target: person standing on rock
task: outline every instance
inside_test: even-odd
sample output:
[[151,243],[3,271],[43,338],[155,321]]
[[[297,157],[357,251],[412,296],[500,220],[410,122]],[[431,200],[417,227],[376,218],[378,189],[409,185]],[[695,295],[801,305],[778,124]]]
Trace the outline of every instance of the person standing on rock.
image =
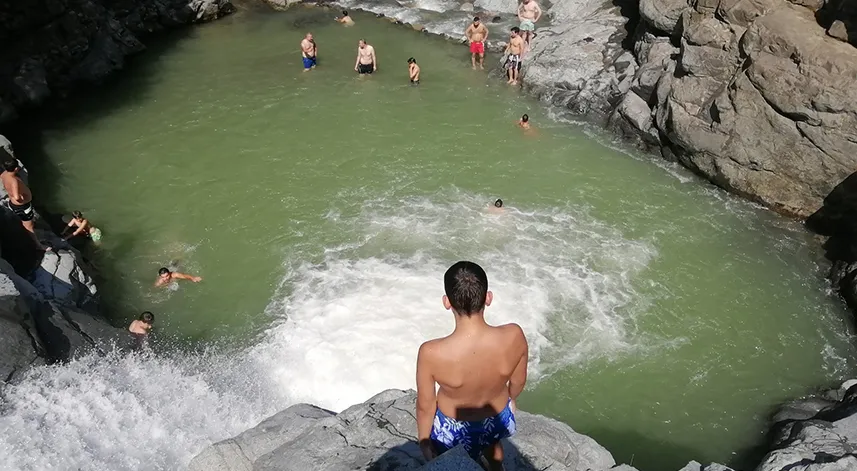
[[317,45],[314,40],[312,33],[307,33],[305,37],[300,43],[304,68],[304,72],[314,69],[317,64]]
[[359,74],[371,74],[377,70],[377,60],[374,47],[366,43],[365,39],[360,39],[358,42],[358,48],[356,61],[354,69]]
[[12,211],[19,219],[26,230],[29,231],[39,250],[48,250],[41,243],[35,233],[34,220],[36,214],[32,204],[32,194],[29,188],[18,175],[20,170],[20,166],[17,159],[12,156],[4,149],[0,148],[0,158],[2,158],[2,173],[0,173],[4,188],[9,198],[9,206]]
[[484,24],[482,24],[479,17],[474,17],[473,22],[465,29],[465,35],[470,45],[472,68],[475,69],[477,64],[477,58],[480,69],[484,69],[485,40],[487,42],[488,35],[488,31]]
[[518,83],[524,49],[526,45],[523,39],[520,35],[520,29],[516,27],[512,27],[510,35],[510,40],[506,48],[505,52],[507,56],[504,66],[507,72],[508,78],[509,85],[517,85]]
[[516,324],[491,326],[484,320],[484,309],[492,303],[493,295],[488,289],[487,275],[481,267],[473,262],[461,261],[451,266],[444,275],[445,296],[441,299],[445,308],[452,311],[455,321],[455,329],[450,335],[423,343],[419,349],[416,370],[417,396],[416,413],[419,445],[425,458],[429,460],[460,444],[477,463],[482,456],[487,460],[490,470],[502,470],[503,453],[500,440],[515,434],[516,400],[524,388],[527,377],[528,345],[522,329]]
[[528,44],[530,43],[531,39],[535,37],[535,24],[540,19],[542,12],[540,7],[535,0],[522,0],[522,2],[519,6],[518,11],[518,16],[520,23],[520,29],[523,33],[523,39]]

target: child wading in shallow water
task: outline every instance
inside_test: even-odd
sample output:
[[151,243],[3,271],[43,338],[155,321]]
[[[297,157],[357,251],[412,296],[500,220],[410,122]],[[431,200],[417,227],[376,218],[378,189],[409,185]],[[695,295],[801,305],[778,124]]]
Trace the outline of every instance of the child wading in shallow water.
[[420,81],[420,67],[418,66],[415,58],[412,57],[408,59],[408,70],[410,82],[413,85],[419,85]]
[[132,349],[139,350],[147,346],[148,334],[154,321],[154,315],[150,312],[146,311],[141,314],[137,320],[132,321],[128,329],[133,339]]

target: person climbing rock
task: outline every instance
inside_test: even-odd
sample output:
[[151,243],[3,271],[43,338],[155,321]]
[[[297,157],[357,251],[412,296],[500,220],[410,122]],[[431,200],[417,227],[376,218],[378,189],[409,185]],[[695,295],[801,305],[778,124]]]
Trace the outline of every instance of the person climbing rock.
[[472,262],[460,261],[451,266],[444,275],[445,296],[441,299],[445,308],[452,311],[455,322],[455,329],[450,335],[423,343],[419,349],[416,369],[417,397],[416,412],[419,446],[428,461],[460,444],[477,463],[484,457],[490,470],[502,470],[503,451],[499,441],[516,433],[516,400],[524,388],[527,378],[528,344],[521,327],[516,324],[491,326],[484,320],[484,309],[493,302],[493,295],[488,289],[487,275],[480,266]]
[[168,284],[174,280],[188,280],[192,281],[196,283],[202,281],[201,277],[191,275],[178,272],[174,272],[165,267],[159,268],[158,278],[155,283],[155,287],[163,286]]
[[[65,240],[68,240],[79,235],[83,235],[90,239],[96,243],[100,242],[102,234],[100,230],[92,225],[88,220],[84,218],[82,212],[78,211],[74,211],[72,214],[72,218],[62,232],[61,235]],[[75,230],[66,236],[66,233],[73,229]]]

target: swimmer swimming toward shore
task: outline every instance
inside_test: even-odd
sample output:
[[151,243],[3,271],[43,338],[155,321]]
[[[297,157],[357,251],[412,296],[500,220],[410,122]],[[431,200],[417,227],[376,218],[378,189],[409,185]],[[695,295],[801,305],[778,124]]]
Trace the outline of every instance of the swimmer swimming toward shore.
[[165,286],[174,280],[180,280],[180,279],[192,281],[196,283],[202,281],[201,277],[191,275],[172,271],[165,267],[159,268],[158,278],[155,283],[155,287]]
[[492,213],[501,213],[505,212],[504,204],[502,200],[498,198],[493,204],[488,207],[488,211]]

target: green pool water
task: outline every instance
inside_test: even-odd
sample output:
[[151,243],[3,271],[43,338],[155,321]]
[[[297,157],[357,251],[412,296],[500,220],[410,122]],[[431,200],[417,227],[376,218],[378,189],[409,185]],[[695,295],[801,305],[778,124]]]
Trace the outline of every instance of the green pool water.
[[[799,225],[732,197],[655,158],[629,152],[588,126],[566,120],[490,73],[470,70],[467,48],[359,13],[352,29],[334,24],[327,9],[299,9],[280,14],[251,11],[164,38],[107,85],[80,94],[33,118],[11,136],[19,156],[31,169],[36,202],[57,212],[80,210],[105,233],[102,245],[89,254],[98,267],[105,304],[115,325],[124,326],[142,310],[155,311],[161,348],[170,349],[167,339],[211,345],[228,344],[233,357],[258,359],[279,406],[306,400],[339,410],[388,387],[411,387],[418,343],[449,331],[452,320],[441,304],[443,269],[462,258],[484,265],[496,298],[486,317],[492,322],[520,322],[532,344],[531,380],[519,407],[562,420],[606,445],[618,459],[648,471],[677,469],[690,459],[744,465],[763,438],[773,405],[855,373],[853,348],[843,307],[828,292],[818,245]],[[377,74],[359,78],[352,70],[360,37],[375,45],[380,62]],[[166,264],[205,278],[170,289],[153,289],[156,271]],[[304,74],[297,44],[308,29],[319,43],[319,67]],[[408,85],[406,60],[413,55],[422,67],[422,85]],[[486,205],[500,196],[508,204],[505,214],[489,214]],[[514,125],[521,113],[528,113],[535,129],[528,134]],[[183,465],[195,450],[187,449],[163,469]]]

